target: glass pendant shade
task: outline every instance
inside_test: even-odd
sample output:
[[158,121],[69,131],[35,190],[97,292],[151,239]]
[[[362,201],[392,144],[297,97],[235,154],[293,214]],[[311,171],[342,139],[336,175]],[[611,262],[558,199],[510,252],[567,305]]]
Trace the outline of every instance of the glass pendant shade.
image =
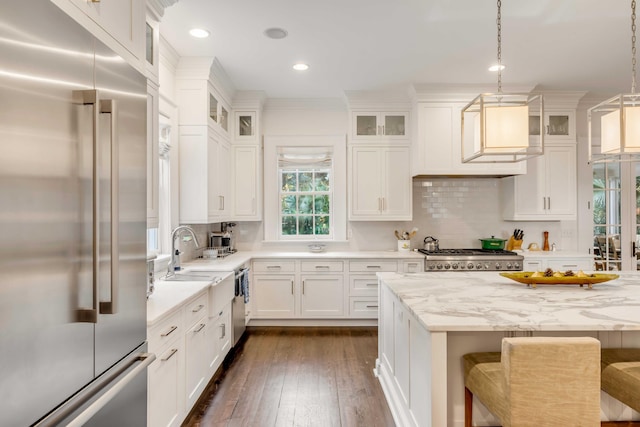
[[544,133],[539,130],[544,129],[543,120],[543,100],[542,95],[503,93],[496,94],[482,94],[477,97],[462,110],[462,163],[511,163],[520,161],[543,154],[543,143]]
[[605,101],[593,107],[588,110],[589,140],[589,154],[590,162],[595,163],[618,161],[631,161],[640,159],[640,96],[633,94],[622,94]]

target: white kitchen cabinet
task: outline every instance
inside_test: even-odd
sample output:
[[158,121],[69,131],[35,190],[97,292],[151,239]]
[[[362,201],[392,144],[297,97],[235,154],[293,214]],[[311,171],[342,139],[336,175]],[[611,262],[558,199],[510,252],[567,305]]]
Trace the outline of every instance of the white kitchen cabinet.
[[158,87],[148,80],[147,89],[147,228],[157,228],[159,224],[159,96]]
[[190,408],[193,406],[208,383],[209,377],[207,354],[208,354],[209,344],[212,340],[210,333],[211,329],[207,327],[209,323],[208,294],[204,293],[194,300],[184,305],[185,339],[185,386],[186,408]]
[[210,341],[208,344],[210,352],[207,357],[208,363],[208,368],[209,376],[213,376],[222,363],[231,348],[231,336],[232,332],[231,313],[231,301],[229,300],[226,305],[213,316],[210,319],[211,330],[209,335]]
[[344,279],[343,275],[319,274],[307,274],[301,276],[301,318],[311,318],[344,317],[345,313],[345,298]]
[[262,216],[261,153],[261,148],[257,145],[232,145],[232,174],[233,208],[231,214],[232,219],[238,221],[260,221]]
[[294,291],[296,275],[280,275],[254,274],[252,282],[252,298],[254,318],[292,318],[296,317],[295,290]]
[[539,135],[542,131],[545,136],[545,142],[576,142],[576,133],[575,110],[559,110],[547,109],[544,113],[544,129],[540,129],[540,116],[530,116],[530,135]]
[[410,321],[411,315],[403,305],[398,302],[394,307],[393,329],[394,333],[394,347],[395,369],[395,376],[402,400],[404,405],[408,406],[410,401],[410,362],[409,358],[410,340]]
[[257,142],[259,138],[258,134],[257,111],[234,111],[234,140],[238,142]]
[[349,220],[366,220],[370,221],[381,220],[412,220],[412,183],[410,171],[410,150],[408,146],[367,146],[355,145],[350,147],[349,176],[350,187],[349,200]]
[[145,41],[144,45],[145,49],[145,63],[146,77],[156,85],[159,85],[159,43],[160,29],[159,18],[153,10],[153,9],[147,6],[145,29]]
[[544,155],[528,160],[528,171],[526,175],[504,178],[501,183],[503,216],[504,220],[575,220],[577,211],[576,188],[576,147],[574,143],[562,144],[545,145]]
[[379,362],[383,364],[386,370],[391,374],[395,374],[395,347],[394,340],[395,334],[394,330],[395,320],[395,305],[399,303],[396,298],[387,287],[382,287],[380,290],[380,315],[378,324],[379,338]]
[[352,114],[352,141],[363,140],[381,140],[385,141],[397,139],[406,140],[409,138],[408,128],[409,124],[409,112],[386,112],[364,111],[354,111]]
[[158,358],[148,367],[148,427],[165,426],[169,427],[180,426],[184,413],[182,401],[181,384],[184,378],[183,370],[184,360],[184,344],[181,336],[171,342],[169,346],[158,352],[154,352]]
[[412,175],[483,175],[494,176],[523,174],[527,172],[526,162],[508,163],[462,163],[461,138],[461,111],[465,104],[459,103],[420,103],[417,108],[418,114],[418,136],[413,146],[412,159]]
[[220,134],[211,127],[199,126],[180,126],[180,223],[198,224],[225,221],[230,216],[229,183],[230,146]]
[[144,72],[145,30],[146,2],[142,0],[112,0],[99,2],[84,0],[51,0],[62,10],[86,28],[100,40],[124,58],[141,72]]
[[523,267],[523,271],[543,271],[549,268],[555,271],[564,271],[571,270],[575,272],[580,270],[587,271],[594,270],[594,264],[593,255],[579,253],[547,252],[543,252],[538,253],[532,252],[526,252],[524,256]]

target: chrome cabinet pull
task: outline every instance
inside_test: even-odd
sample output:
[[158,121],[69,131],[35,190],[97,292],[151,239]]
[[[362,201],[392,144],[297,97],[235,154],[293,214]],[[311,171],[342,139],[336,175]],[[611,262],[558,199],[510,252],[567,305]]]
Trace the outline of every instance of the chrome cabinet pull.
[[291,293],[293,296],[294,292],[294,282],[295,281],[291,280]]
[[366,283],[366,286],[378,286],[378,283],[376,282],[369,282],[371,283]]
[[167,357],[161,359],[162,362],[165,362],[172,358],[178,351],[178,349],[174,349],[176,348],[172,349]]
[[161,334],[161,337],[166,337],[168,336],[175,331],[178,327],[176,326],[171,326],[167,332]]
[[281,269],[281,266],[279,265],[269,265],[268,264],[267,269]]
[[317,269],[330,269],[330,266],[326,265],[318,265],[314,267]]
[[198,328],[194,330],[194,333],[198,333],[198,332],[202,331],[202,329],[207,325],[202,323],[201,323]]
[[372,269],[379,269],[382,267],[379,265],[367,265],[367,267],[365,268]]
[[224,323],[220,325],[221,329],[221,334],[220,339],[225,338],[226,334],[226,323],[225,325]]
[[379,308],[379,306],[377,305],[366,305],[366,308]]
[[197,306],[198,307],[194,309],[193,308],[192,313],[196,313],[200,311],[203,307],[204,309],[204,305],[201,304]]

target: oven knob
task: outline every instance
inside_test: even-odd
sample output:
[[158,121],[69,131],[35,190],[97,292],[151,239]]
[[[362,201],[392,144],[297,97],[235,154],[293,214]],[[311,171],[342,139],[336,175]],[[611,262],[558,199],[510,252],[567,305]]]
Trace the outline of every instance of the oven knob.
[[476,269],[481,270],[483,267],[484,266],[480,263],[479,263],[476,265]]
[[458,267],[458,263],[453,263],[452,266],[453,269],[458,269],[459,265]]
[[514,269],[519,270],[521,268],[519,263],[515,263],[514,265]]
[[496,270],[500,270],[501,268],[501,264],[496,262],[495,266]]
[[507,263],[506,266],[507,269],[511,269],[512,268],[512,264],[511,263]]
[[439,269],[439,270],[443,268],[442,264],[437,264],[437,269]]
[[484,264],[484,269],[487,270],[490,268],[489,265],[490,264]]
[[451,266],[449,264],[445,264],[444,267],[444,268],[448,270],[448,268],[449,270]]
[[432,270],[435,268],[435,265],[431,264],[429,264],[428,267],[431,271]]
[[469,263],[467,266],[467,269],[473,269],[474,267],[473,263]]

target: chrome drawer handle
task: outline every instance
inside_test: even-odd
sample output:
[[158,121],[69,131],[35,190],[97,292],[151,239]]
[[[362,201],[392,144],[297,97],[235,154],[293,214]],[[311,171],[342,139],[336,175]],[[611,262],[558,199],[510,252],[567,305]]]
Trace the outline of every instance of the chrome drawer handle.
[[266,267],[268,268],[266,269],[279,269],[282,267],[278,265],[270,265]]
[[317,269],[329,269],[330,267],[331,266],[323,265],[319,265],[314,267]]
[[193,309],[192,312],[195,313],[199,312],[203,307],[204,309],[204,305],[200,304],[197,308]]
[[178,327],[176,326],[171,326],[167,332],[161,334],[161,337],[165,337],[169,335],[175,331]]
[[382,267],[378,265],[369,265],[365,268],[378,269],[379,269]]
[[178,351],[178,349],[174,349],[176,348],[172,349],[170,353],[166,358],[162,358],[161,361],[163,362],[167,361],[173,357]]
[[197,333],[201,331],[206,325],[204,324],[200,324],[197,330],[196,328],[194,331],[194,333]]
[[366,308],[379,308],[379,306],[377,305],[366,305]]
[[374,283],[366,283],[366,286],[378,286],[378,283],[376,282]]

